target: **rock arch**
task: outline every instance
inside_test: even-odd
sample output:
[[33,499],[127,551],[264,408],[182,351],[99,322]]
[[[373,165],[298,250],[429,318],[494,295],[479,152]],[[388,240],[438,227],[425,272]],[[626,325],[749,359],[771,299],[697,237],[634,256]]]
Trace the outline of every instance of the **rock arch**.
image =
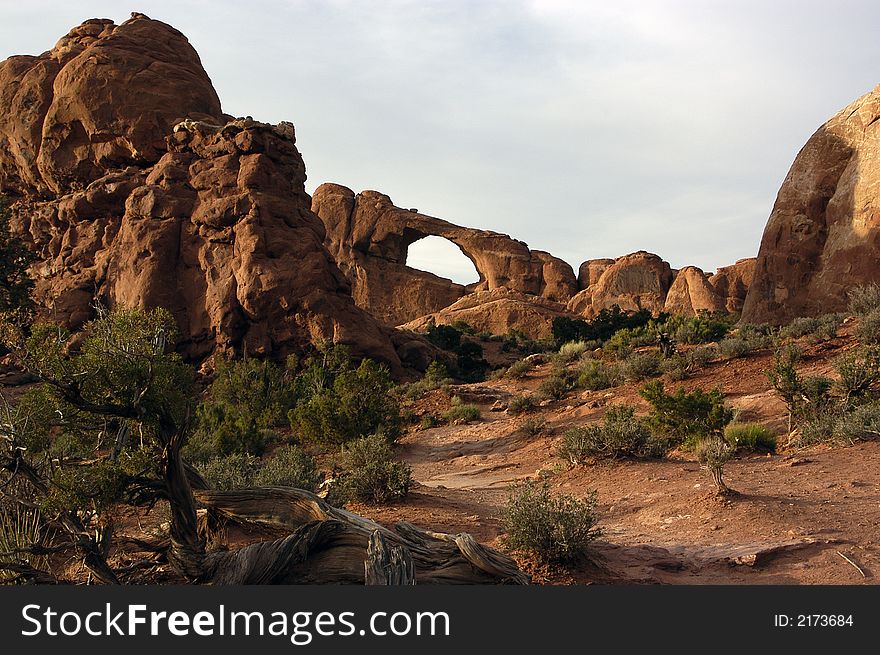
[[[312,209],[322,220],[326,229],[325,245],[351,283],[356,303],[390,325],[399,325],[446,307],[468,293],[502,288],[565,303],[577,291],[577,281],[570,265],[548,253],[530,250],[526,244],[500,233],[463,227],[420,213],[416,210],[396,207],[387,195],[374,191],[364,191],[358,194],[343,186],[329,183],[319,186],[313,195]],[[465,286],[405,265],[409,245],[428,236],[439,236],[456,244],[473,263],[480,277],[477,283]]]
[[483,279],[480,275],[472,258],[466,255],[458,245],[447,239],[432,234],[412,242],[408,247],[405,263],[408,267],[427,272],[449,279],[453,282],[467,286],[476,284]]

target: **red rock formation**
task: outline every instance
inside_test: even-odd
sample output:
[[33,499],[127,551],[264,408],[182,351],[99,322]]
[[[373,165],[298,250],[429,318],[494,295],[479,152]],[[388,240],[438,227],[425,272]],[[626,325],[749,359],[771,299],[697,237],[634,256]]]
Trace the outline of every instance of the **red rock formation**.
[[579,290],[584,290],[597,283],[603,272],[616,262],[614,259],[606,258],[589,260],[582,263],[579,268],[578,281],[578,286]]
[[718,294],[716,290],[709,281],[709,277],[699,268],[691,266],[687,266],[678,271],[667,295],[663,311],[670,314],[686,315],[695,315],[702,311],[716,312],[721,311],[726,311],[726,299]]
[[[503,288],[552,300],[567,300],[576,290],[576,281],[570,265],[544,252],[529,250],[526,244],[499,233],[461,227],[440,219],[396,207],[388,196],[374,191],[365,191],[356,195],[348,188],[334,184],[322,184],[313,194],[312,209],[324,222],[327,234],[325,244],[351,283],[357,304],[389,324],[400,324],[442,309],[473,290],[491,290]],[[473,263],[481,279],[476,283],[465,287],[429,273],[406,266],[407,248],[417,240],[431,235],[445,238],[456,244]]]
[[798,154],[779,192],[764,232],[757,260],[755,275],[743,308],[743,321],[785,323],[795,317],[843,310],[847,303],[846,292],[856,285],[880,281],[880,268],[877,263],[880,252],[880,195],[877,190],[880,161],[880,90],[878,86],[835,115],[812,136]]
[[512,328],[522,332],[532,339],[540,339],[552,336],[552,320],[560,316],[570,316],[563,304],[540,297],[499,288],[491,291],[477,291],[463,297],[444,309],[416,319],[400,327],[418,332],[425,331],[430,324],[451,324],[457,321],[464,321],[479,332],[485,332],[496,335],[505,334]]
[[270,125],[226,117],[194,50],[180,33],[165,24],[138,15],[118,27],[107,21],[86,21],[41,57],[13,57],[0,66],[0,190],[15,194],[15,228],[40,254],[35,291],[53,318],[76,328],[91,317],[93,301],[144,308],[162,306],[172,310],[182,330],[181,350],[192,359],[219,351],[236,350],[279,355],[321,341],[349,344],[358,355],[369,355],[400,369],[396,347],[415,363],[429,359],[424,342],[394,333],[354,305],[348,283],[324,247],[324,225],[310,210],[310,199],[304,189],[305,169],[291,124]]
[[734,265],[719,268],[714,275],[709,277],[709,282],[719,296],[725,299],[725,310],[731,313],[741,312],[749,288],[754,276],[757,258],[739,259]]
[[656,255],[643,251],[639,251],[617,259],[600,274],[596,282],[573,297],[568,304],[568,310],[590,319],[602,310],[617,305],[624,311],[636,311],[645,309],[658,314],[664,307],[667,293],[672,283],[673,275],[669,264]]

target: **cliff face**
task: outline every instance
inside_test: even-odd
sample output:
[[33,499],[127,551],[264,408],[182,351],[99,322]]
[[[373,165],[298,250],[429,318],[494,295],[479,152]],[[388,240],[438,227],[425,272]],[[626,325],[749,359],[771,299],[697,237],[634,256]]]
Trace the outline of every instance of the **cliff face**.
[[742,319],[752,322],[785,323],[797,316],[813,315],[842,310],[846,307],[848,289],[861,284],[880,281],[880,194],[878,188],[880,164],[880,86],[842,110],[823,125],[808,141],[797,156],[779,192],[764,232],[758,256],[754,281],[748,292]]
[[270,125],[226,116],[195,51],[182,34],[165,24],[138,14],[119,26],[105,20],[90,20],[70,32],[50,51],[38,57],[13,57],[0,64],[0,188],[14,199],[14,228],[41,257],[35,272],[37,297],[50,317],[76,329],[93,315],[93,304],[169,308],[180,324],[182,353],[197,360],[220,350],[282,355],[324,341],[351,345],[356,354],[373,356],[399,370],[401,363],[392,340],[413,360],[426,359],[418,343],[393,332],[354,304],[348,283],[324,247],[325,227],[310,209],[311,200],[305,190],[305,168],[291,124]]

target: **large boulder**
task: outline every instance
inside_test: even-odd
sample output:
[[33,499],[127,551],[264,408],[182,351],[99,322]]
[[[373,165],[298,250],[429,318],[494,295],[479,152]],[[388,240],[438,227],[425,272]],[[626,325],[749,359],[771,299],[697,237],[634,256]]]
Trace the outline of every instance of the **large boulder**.
[[572,297],[567,306],[569,311],[589,319],[594,317],[601,311],[617,305],[624,311],[633,312],[644,309],[656,314],[662,311],[665,305],[666,297],[673,280],[673,273],[669,265],[657,255],[643,251],[639,251],[614,260],[614,264],[604,267],[596,282]]
[[488,333],[496,335],[503,335],[514,329],[533,339],[543,339],[552,336],[552,320],[561,316],[571,317],[563,304],[543,298],[501,288],[490,291],[476,291],[461,298],[449,306],[431,314],[420,317],[399,327],[418,332],[425,331],[431,325],[451,324],[460,321],[467,323],[479,333]]
[[666,313],[687,316],[696,315],[703,311],[714,312],[726,312],[726,299],[719,295],[711,283],[709,277],[700,268],[688,266],[679,270],[667,294],[663,311]]
[[749,289],[743,310],[743,321],[783,324],[795,317],[838,311],[846,307],[848,290],[857,285],[880,280],[880,175],[880,91],[880,85],[838,113],[817,130],[798,154],[780,189],[762,238],[753,283]]
[[354,304],[349,283],[324,247],[324,224],[310,210],[311,199],[305,191],[305,168],[291,123],[272,125],[226,116],[196,54],[183,35],[167,25],[138,14],[119,27],[108,21],[86,21],[41,57],[14,57],[0,65],[0,188],[14,197],[13,229],[37,251],[36,295],[48,317],[76,329],[93,316],[94,303],[141,308],[166,307],[173,313],[181,329],[180,351],[196,361],[219,351],[283,356],[325,342],[350,345],[356,355],[374,357],[400,371],[399,349],[417,363],[429,359],[425,344],[410,336],[394,333]]
[[[312,209],[322,220],[326,229],[325,244],[352,286],[354,297],[360,307],[389,324],[397,325],[440,310],[473,291],[504,289],[564,303],[577,291],[577,282],[570,265],[548,253],[530,250],[525,243],[496,232],[463,227],[411,210],[396,207],[387,195],[374,191],[364,191],[358,194],[343,186],[329,183],[319,186],[313,194]],[[480,277],[478,282],[467,287],[406,265],[408,248],[413,243],[427,236],[443,237],[456,244],[473,263]]]

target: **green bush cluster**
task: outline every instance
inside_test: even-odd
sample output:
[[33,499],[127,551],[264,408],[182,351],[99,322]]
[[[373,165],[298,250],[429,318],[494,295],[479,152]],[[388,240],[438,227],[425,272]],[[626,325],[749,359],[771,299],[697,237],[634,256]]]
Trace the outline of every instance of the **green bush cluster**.
[[354,440],[342,447],[340,458],[342,473],[339,480],[339,495],[341,499],[380,504],[400,500],[406,497],[413,483],[411,469],[407,464],[395,460],[392,448],[386,436],[381,434],[375,434]]
[[277,448],[271,455],[262,459],[245,453],[235,453],[210,459],[198,466],[199,471],[213,488],[221,490],[230,490],[254,487],[271,486],[288,486],[315,492],[323,478],[317,469],[315,460],[301,448],[295,445],[288,445]]
[[724,431],[725,437],[737,453],[764,452],[775,453],[777,445],[777,437],[770,429],[763,425],[755,423],[732,423],[727,425]]
[[459,396],[454,396],[451,403],[451,407],[442,417],[447,423],[456,424],[466,423],[479,420],[481,417],[481,412],[478,406],[474,404],[464,403]]
[[713,435],[721,435],[725,427],[733,419],[733,411],[724,404],[722,392],[718,389],[707,392],[698,388],[688,393],[681,387],[673,394],[667,393],[661,380],[653,380],[640,389],[640,395],[651,405],[652,410],[647,419],[648,425],[654,434],[661,438],[666,439],[671,446],[682,444],[688,447],[693,447],[699,439]]
[[548,484],[538,485],[532,482],[524,482],[512,487],[508,502],[502,513],[502,523],[504,531],[503,542],[510,549],[528,554],[545,563],[561,563],[573,561],[587,554],[591,543],[602,533],[596,525],[598,519],[596,493],[580,499],[571,496],[551,494]]
[[609,407],[605,413],[602,424],[573,428],[565,432],[557,454],[574,464],[582,464],[593,459],[644,458],[659,457],[665,453],[667,445],[665,440],[655,438],[645,421],[635,416],[635,409],[630,406]]

